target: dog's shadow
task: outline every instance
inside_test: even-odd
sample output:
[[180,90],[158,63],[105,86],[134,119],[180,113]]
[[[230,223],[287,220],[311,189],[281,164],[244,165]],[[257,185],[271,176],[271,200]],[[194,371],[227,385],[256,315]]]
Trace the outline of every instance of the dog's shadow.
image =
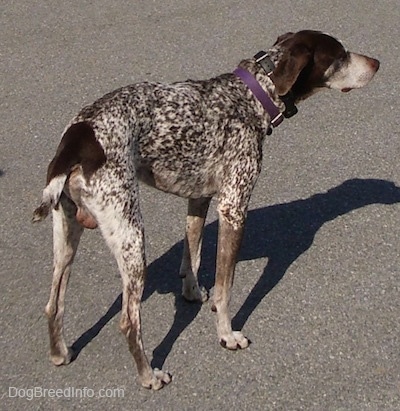
[[[275,286],[282,278],[290,265],[302,254],[311,247],[316,233],[323,224],[351,211],[372,204],[392,204],[400,202],[400,188],[390,181],[374,179],[351,179],[324,193],[316,194],[309,198],[288,203],[270,206],[249,211],[246,223],[246,228],[240,254],[238,260],[248,260],[267,257],[268,261],[261,276],[232,321],[233,329],[240,330],[260,302]],[[201,308],[200,304],[187,303],[181,296],[181,282],[177,275],[184,243],[180,241],[158,259],[149,265],[147,282],[143,297],[144,301],[155,292],[162,293],[174,293],[176,310],[173,324],[164,339],[154,351],[152,365],[161,369],[175,341],[196,316]],[[218,223],[214,221],[205,227],[202,255],[203,257],[199,277],[200,283],[210,290],[214,282],[216,242]],[[73,343],[72,347],[74,360],[81,351],[121,309],[121,293],[104,316]]]

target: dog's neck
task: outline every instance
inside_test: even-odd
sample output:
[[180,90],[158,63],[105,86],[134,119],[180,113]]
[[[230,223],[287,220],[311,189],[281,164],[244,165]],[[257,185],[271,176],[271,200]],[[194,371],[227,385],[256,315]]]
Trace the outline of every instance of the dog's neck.
[[269,95],[276,107],[283,113],[284,117],[289,118],[298,113],[298,111],[295,105],[295,100],[292,92],[290,92],[284,96],[279,96],[276,91],[276,88],[270,76],[274,69],[278,64],[284,52],[279,48],[274,47],[267,52],[260,52],[256,54],[252,60],[245,60],[240,63],[239,66],[250,72]]
[[243,68],[252,74],[256,79],[261,86],[268,94],[271,99],[278,109],[282,112],[285,110],[285,106],[283,102],[280,98],[276,91],[275,85],[271,79],[267,74],[259,63],[257,63],[255,59],[247,59],[240,62],[239,67]]

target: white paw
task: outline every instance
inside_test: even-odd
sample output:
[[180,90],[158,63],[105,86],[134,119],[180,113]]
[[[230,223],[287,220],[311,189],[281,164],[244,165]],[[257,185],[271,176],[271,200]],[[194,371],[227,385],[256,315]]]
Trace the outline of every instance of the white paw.
[[245,337],[241,332],[237,331],[233,331],[232,334],[220,337],[220,342],[221,346],[230,350],[234,350],[243,349],[247,348],[250,344],[250,340]]
[[196,284],[188,287],[186,287],[184,283],[183,287],[182,294],[184,298],[188,301],[193,302],[198,302],[203,303],[207,301],[209,297],[207,291],[204,286],[200,287]]
[[142,386],[146,388],[154,390],[158,390],[169,384],[172,380],[172,376],[167,372],[164,372],[156,368],[153,371],[152,377],[148,380],[146,381],[142,381]]
[[73,352],[71,348],[68,348],[64,353],[50,354],[50,358],[53,364],[57,366],[66,365],[70,363],[73,356]]

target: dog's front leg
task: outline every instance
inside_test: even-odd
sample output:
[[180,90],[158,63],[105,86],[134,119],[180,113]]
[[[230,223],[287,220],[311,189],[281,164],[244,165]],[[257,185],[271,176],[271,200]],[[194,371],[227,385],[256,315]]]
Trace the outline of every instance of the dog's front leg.
[[183,279],[182,294],[186,300],[191,301],[205,302],[208,298],[207,292],[204,288],[200,288],[198,283],[197,274],[199,269],[201,258],[201,250],[203,235],[203,230],[205,221],[211,198],[200,198],[198,199],[189,199],[188,206],[188,213],[186,221],[186,229],[183,254],[180,270],[180,277]]
[[219,228],[215,285],[212,310],[216,312],[217,318],[217,330],[220,343],[223,347],[233,350],[247,348],[249,344],[249,340],[239,331],[232,331],[229,309],[229,303],[231,295],[231,290],[233,283],[236,260],[243,235],[244,225],[244,219],[240,218],[233,222],[227,216],[227,214],[233,215],[232,210],[226,210],[220,207],[219,212],[220,216],[219,221]]

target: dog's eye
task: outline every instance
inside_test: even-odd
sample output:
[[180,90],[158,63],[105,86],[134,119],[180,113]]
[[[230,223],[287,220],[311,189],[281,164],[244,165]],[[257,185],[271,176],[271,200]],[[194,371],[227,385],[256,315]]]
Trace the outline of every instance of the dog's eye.
[[349,54],[348,52],[343,50],[343,52],[338,55],[334,61],[333,64],[334,71],[337,71],[342,68],[346,65],[349,59]]

